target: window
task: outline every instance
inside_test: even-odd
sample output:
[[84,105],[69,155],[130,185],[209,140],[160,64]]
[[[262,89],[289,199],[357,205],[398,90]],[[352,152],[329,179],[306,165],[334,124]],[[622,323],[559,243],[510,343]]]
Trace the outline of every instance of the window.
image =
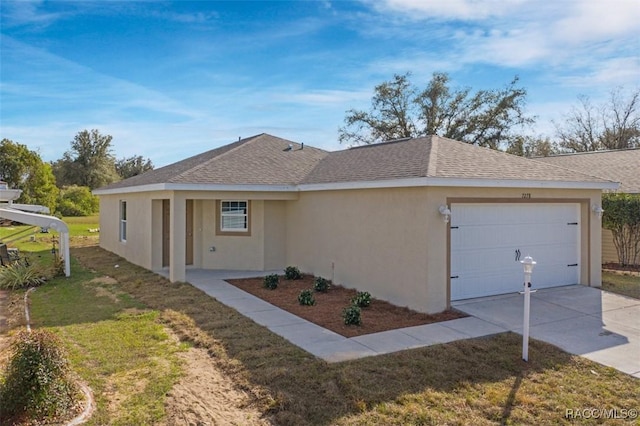
[[119,220],[120,224],[119,228],[120,232],[120,241],[126,242],[127,236],[127,202],[122,200],[120,202],[120,218]]
[[220,201],[220,231],[225,232],[248,232],[249,228],[248,201]]

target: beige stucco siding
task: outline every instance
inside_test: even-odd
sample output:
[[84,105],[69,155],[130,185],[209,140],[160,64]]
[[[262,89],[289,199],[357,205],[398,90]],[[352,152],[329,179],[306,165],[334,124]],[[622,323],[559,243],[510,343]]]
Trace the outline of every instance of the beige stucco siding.
[[202,215],[203,219],[202,232],[202,243],[201,250],[203,254],[202,267],[206,269],[230,269],[253,270],[262,270],[264,262],[264,202],[260,200],[251,201],[250,210],[251,231],[249,236],[242,233],[235,235],[216,235],[216,203],[212,200],[202,201]]
[[[405,188],[397,189],[302,192],[298,201],[287,203],[287,264],[298,266],[302,271],[329,278],[346,287],[369,291],[377,297],[401,305],[423,310],[437,310],[437,304],[429,304],[429,288],[426,283],[427,247],[428,226],[426,188]],[[444,236],[444,226],[440,230]]]
[[600,190],[570,190],[548,189],[431,187],[424,188],[366,189],[357,190],[302,192],[298,201],[287,203],[287,263],[299,266],[303,271],[331,278],[344,286],[369,291],[376,297],[424,312],[437,312],[447,308],[449,301],[449,230],[438,211],[439,205],[468,202],[575,202],[581,206],[580,248],[581,252],[581,284],[595,286],[601,285],[600,260],[601,256],[600,223],[590,210],[591,204],[600,204]]
[[286,209],[286,203],[283,201],[264,201],[264,270],[284,269],[286,265],[286,236],[287,232]]
[[[152,259],[151,255],[153,228],[151,206],[152,193],[139,193],[137,194],[105,195],[100,197],[100,246],[127,259],[133,263],[152,270]],[[126,242],[120,241],[119,227],[120,219],[120,201],[127,201],[127,237]]]

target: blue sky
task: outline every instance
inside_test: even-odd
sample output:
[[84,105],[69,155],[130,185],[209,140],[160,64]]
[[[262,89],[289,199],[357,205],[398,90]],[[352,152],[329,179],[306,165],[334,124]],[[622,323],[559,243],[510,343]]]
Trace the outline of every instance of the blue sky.
[[1,41],[0,86],[0,137],[23,143],[49,161],[59,159],[79,130],[96,128],[113,136],[114,153],[118,158],[141,154],[161,166],[247,136],[264,132],[331,150],[345,148],[336,142],[347,109],[368,109],[375,84],[391,79],[394,73],[412,72],[412,82],[424,87],[434,72],[449,72],[454,86],[488,89],[502,88],[517,74],[528,91],[527,112],[538,117],[532,134],[553,136],[552,119],[561,120],[582,93],[597,102],[606,98],[611,89],[621,86],[635,90],[640,84],[640,6],[636,0],[503,0],[253,1],[139,1],[1,1],[0,5]]

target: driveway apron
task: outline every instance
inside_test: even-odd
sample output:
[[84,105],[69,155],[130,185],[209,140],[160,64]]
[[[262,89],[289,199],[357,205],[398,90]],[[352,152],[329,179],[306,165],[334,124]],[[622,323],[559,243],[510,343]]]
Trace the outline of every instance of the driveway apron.
[[[570,353],[578,355],[634,376],[640,378],[640,300],[580,285],[539,290],[531,295],[530,337],[534,338],[554,345]],[[453,303],[453,307],[475,317],[517,333],[522,334],[523,313],[523,296],[517,293],[504,295],[466,300]]]

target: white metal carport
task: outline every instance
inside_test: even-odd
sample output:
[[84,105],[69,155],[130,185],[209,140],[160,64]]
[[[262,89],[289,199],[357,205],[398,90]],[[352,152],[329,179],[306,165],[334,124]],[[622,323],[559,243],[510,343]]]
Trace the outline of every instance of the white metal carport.
[[5,182],[0,181],[0,218],[4,218],[12,221],[41,227],[55,229],[60,235],[60,252],[65,264],[65,275],[70,276],[69,234],[69,229],[65,222],[53,216],[31,212],[49,212],[49,208],[36,205],[14,204],[12,202],[20,197],[22,191],[15,189],[9,189]]
[[7,206],[5,207],[0,207],[0,218],[4,218],[13,221],[31,225],[39,226],[43,228],[50,228],[60,233],[60,252],[65,264],[65,275],[70,276],[69,236],[69,229],[65,222],[53,216],[32,213],[19,210]]

